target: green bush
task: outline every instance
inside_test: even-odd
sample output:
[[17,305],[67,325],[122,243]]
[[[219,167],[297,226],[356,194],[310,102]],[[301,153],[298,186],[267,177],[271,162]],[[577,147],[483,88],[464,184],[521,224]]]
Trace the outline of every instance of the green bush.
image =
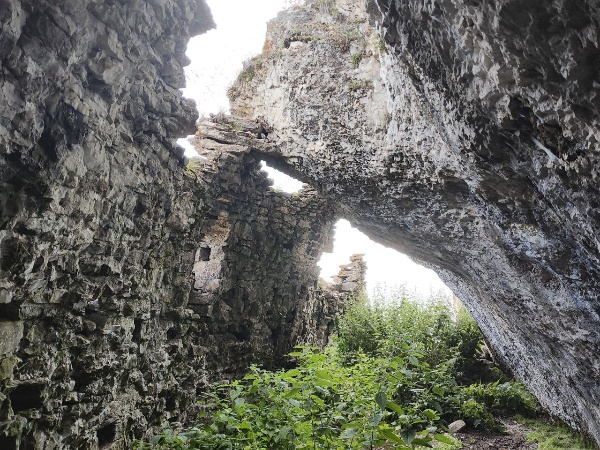
[[373,356],[406,356],[412,352],[422,354],[425,361],[434,366],[450,359],[457,358],[456,364],[460,372],[468,370],[472,373],[473,367],[478,362],[478,352],[483,343],[482,334],[472,318],[464,311],[459,311],[453,319],[448,306],[439,301],[422,304],[410,299],[405,295],[398,300],[393,302],[368,304],[364,299],[356,301],[348,310],[338,325],[338,344],[340,352],[348,354],[359,350]]
[[540,412],[537,400],[526,389],[522,384],[515,382],[506,382],[501,384],[497,383],[479,384],[473,384],[464,388],[463,392],[468,396],[483,404],[488,409],[498,414],[519,414],[528,417],[534,417]]
[[527,441],[538,443],[538,450],[594,450],[596,447],[589,441],[577,433],[571,430],[565,426],[560,424],[557,425],[543,422],[539,420],[533,420],[517,416],[515,419],[533,430],[527,436]]
[[448,306],[441,301],[432,301],[424,304],[415,302],[405,295],[395,302],[369,304],[364,300],[355,302],[348,310],[339,324],[337,345],[339,351],[347,361],[353,361],[353,355],[363,352],[372,357],[400,362],[390,373],[396,384],[392,395],[395,401],[414,413],[429,408],[441,415],[439,425],[447,424],[457,419],[465,420],[469,425],[495,431],[500,428],[493,415],[519,413],[529,416],[535,415],[539,408],[536,400],[521,384],[514,382],[503,382],[508,378],[498,369],[490,369],[488,361],[480,360],[480,350],[483,344],[483,336],[474,321],[464,309],[456,312],[454,318]]
[[354,365],[341,364],[334,347],[323,353],[315,353],[310,347],[291,354],[299,359],[298,367],[287,371],[270,372],[254,367],[244,379],[225,385],[216,386],[200,400],[204,410],[195,426],[175,434],[170,428],[145,443],[137,442],[136,449],[202,449],[206,450],[235,449],[360,449],[393,444],[392,448],[409,450],[418,447],[428,447],[433,440],[452,445],[456,442],[450,437],[440,433],[436,424],[440,416],[431,409],[404,411],[402,407],[390,400],[389,368],[396,369],[398,362],[391,365],[380,359],[358,355]]
[[463,369],[476,366],[482,335],[469,316],[462,312],[453,315],[442,302],[430,302],[426,307],[404,297],[395,303],[370,305],[364,300],[355,302],[340,321],[337,342],[321,353],[305,346],[290,355],[297,361],[296,368],[274,372],[252,367],[245,378],[229,384],[213,386],[199,401],[203,411],[195,425],[177,432],[169,428],[149,441],[135,444],[138,449],[258,450],[263,449],[371,449],[378,447],[405,449],[428,447],[435,440],[449,448],[457,448],[457,441],[442,432],[449,423],[461,418],[471,426],[495,430],[500,428],[493,415],[520,413],[534,416],[538,407],[534,399],[520,384],[512,382],[467,383]]
[[362,60],[363,56],[363,52],[361,51],[351,55],[351,59],[352,65],[354,68],[358,68]]

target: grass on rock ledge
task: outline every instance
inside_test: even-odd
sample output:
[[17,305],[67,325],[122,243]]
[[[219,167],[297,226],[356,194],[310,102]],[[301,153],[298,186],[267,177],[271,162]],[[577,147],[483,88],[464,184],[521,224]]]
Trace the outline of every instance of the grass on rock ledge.
[[369,304],[364,300],[355,301],[338,324],[338,332],[334,343],[322,351],[309,347],[299,347],[289,355],[297,361],[296,368],[272,372],[253,366],[244,378],[231,383],[215,385],[198,400],[203,411],[192,427],[169,425],[161,434],[134,445],[136,449],[220,450],[299,449],[399,449],[434,448],[446,450],[460,449],[462,444],[448,433],[448,425],[460,418],[470,427],[501,431],[498,416],[519,414],[528,418],[535,417],[539,411],[538,403],[521,384],[511,380],[483,356],[485,348],[480,330],[464,309],[454,313],[443,300],[420,304],[404,295],[395,302]]

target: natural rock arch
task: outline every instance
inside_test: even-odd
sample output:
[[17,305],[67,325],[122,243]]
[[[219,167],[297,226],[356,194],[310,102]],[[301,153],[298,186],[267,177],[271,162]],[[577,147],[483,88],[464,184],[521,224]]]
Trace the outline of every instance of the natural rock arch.
[[535,7],[526,1],[470,2],[368,1],[313,2],[280,14],[270,25],[264,52],[246,67],[254,71],[251,81],[242,76],[231,90],[234,114],[265,116],[281,143],[274,150],[280,164],[317,188],[366,233],[432,267],[468,307],[494,347],[549,410],[600,441],[600,366],[596,356],[600,348],[599,258],[598,147],[598,48],[599,10],[590,1],[576,6],[566,1]]
[[[265,145],[231,130],[207,130],[203,145],[230,147],[219,155],[220,163],[187,175],[173,138],[193,131],[194,107],[180,97],[185,45],[190,36],[213,26],[205,3],[193,0],[43,2],[3,0],[0,44],[2,109],[0,119],[0,445],[17,449],[21,442],[42,448],[124,447],[147,427],[177,415],[192,402],[199,382],[241,368],[253,343],[264,351],[254,355],[271,364],[304,332],[327,331],[332,297],[319,296],[312,264],[327,243],[334,205],[374,237],[431,265],[468,305],[491,342],[550,410],[600,440],[598,333],[598,124],[598,9],[591,1],[575,4],[567,0],[531,7],[526,1],[368,2],[368,16],[361,1],[339,0],[334,12],[326,3],[286,13],[270,26],[268,54],[255,62],[253,82],[233,88],[237,111],[249,117],[265,116],[278,138]],[[219,254],[206,235],[223,231],[232,252],[223,272],[214,272],[222,290],[214,304],[203,304],[215,291],[193,288],[192,268]],[[317,188],[298,200],[272,194],[257,167],[263,153]],[[275,267],[284,292],[271,290],[268,304],[254,301],[264,294],[263,281],[273,282],[269,267]],[[288,224],[293,214],[320,217],[318,223]],[[269,248],[253,237],[279,229]],[[223,353],[236,356],[236,367],[218,365]],[[303,236],[292,252],[283,246],[297,235]],[[245,283],[238,296],[229,282]],[[385,38],[381,42],[373,27],[380,24]],[[248,265],[248,252],[261,260]],[[298,326],[307,319],[311,330]],[[225,346],[214,343],[225,335]]]

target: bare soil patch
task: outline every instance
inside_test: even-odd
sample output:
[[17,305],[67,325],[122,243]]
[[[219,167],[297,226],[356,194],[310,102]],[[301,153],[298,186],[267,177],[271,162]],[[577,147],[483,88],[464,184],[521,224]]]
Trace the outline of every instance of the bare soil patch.
[[456,433],[455,437],[461,440],[463,444],[463,450],[536,450],[539,444],[526,441],[526,436],[532,430],[510,418],[503,418],[498,420],[504,425],[506,429],[505,433],[499,434],[476,430],[467,430],[463,432]]

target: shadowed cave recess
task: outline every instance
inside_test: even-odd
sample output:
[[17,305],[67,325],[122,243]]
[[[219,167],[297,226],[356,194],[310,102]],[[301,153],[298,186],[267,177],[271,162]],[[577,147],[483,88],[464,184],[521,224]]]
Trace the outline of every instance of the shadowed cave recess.
[[[203,0],[97,1],[0,0],[0,184],[0,448],[13,449],[129,448],[132,441],[167,420],[185,420],[198,393],[210,381],[234,378],[253,362],[272,368],[286,365],[285,354],[297,343],[325,344],[348,294],[363,285],[364,264],[356,257],[330,287],[319,286],[317,260],[331,244],[332,224],[343,216],[378,241],[403,252],[436,271],[470,310],[498,355],[553,413],[600,443],[599,203],[599,9],[593,1],[535,4],[522,0],[479,1],[361,0],[315,1],[283,12],[269,25],[263,54],[250,61],[230,91],[232,114],[197,123],[194,105],[181,97],[187,40],[215,26]],[[274,191],[260,167],[261,159],[310,185],[295,196]],[[175,138],[195,133],[194,146],[205,159],[188,164]],[[254,119],[261,115],[272,130],[268,140],[256,138]]]

